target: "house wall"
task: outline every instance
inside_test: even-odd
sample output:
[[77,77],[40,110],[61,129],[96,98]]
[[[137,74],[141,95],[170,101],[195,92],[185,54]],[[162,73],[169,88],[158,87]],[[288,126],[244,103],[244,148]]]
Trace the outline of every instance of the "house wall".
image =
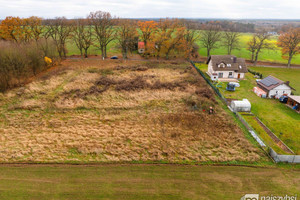
[[208,70],[209,74],[215,73],[214,72],[212,66],[212,62],[211,60],[208,64]]
[[223,78],[228,78],[229,74],[229,72],[232,72],[233,76],[232,78],[238,79],[236,78],[238,78],[238,74],[240,74],[240,79],[243,79],[245,75],[243,74],[245,73],[239,73],[232,71],[214,71],[212,66],[212,62],[210,61],[208,64],[208,72],[211,76],[213,73],[217,73],[219,76],[219,73],[223,73]]
[[236,78],[238,78],[238,74],[240,74],[240,79],[243,79],[245,75],[245,73],[239,73],[235,72],[234,74],[234,78],[238,79]]
[[270,99],[273,96],[275,96],[275,98],[279,98],[280,97],[284,94],[290,95],[291,93],[292,92],[290,87],[285,84],[281,84],[283,85],[280,85],[273,89],[269,91],[268,96]]

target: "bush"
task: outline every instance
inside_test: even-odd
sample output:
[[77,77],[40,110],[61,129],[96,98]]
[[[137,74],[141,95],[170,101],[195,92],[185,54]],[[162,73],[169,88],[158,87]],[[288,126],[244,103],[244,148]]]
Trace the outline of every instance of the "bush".
[[56,59],[56,51],[54,46],[51,41],[42,41],[27,43],[22,43],[18,44],[13,42],[0,42],[0,93],[6,90],[9,88],[23,84],[29,76],[36,75],[37,73],[46,69],[47,65],[44,60],[45,55],[55,61]]

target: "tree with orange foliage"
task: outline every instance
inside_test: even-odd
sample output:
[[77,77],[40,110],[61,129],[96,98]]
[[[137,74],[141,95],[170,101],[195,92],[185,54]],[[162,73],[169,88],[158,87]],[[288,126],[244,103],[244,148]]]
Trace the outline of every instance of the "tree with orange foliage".
[[42,26],[42,18],[34,16],[27,18],[26,21],[27,28],[29,35],[30,39],[35,39],[33,40],[38,41],[40,39],[43,32],[44,26]]
[[158,24],[156,22],[152,21],[148,21],[142,22],[143,21],[138,21],[138,25],[141,31],[141,38],[145,45],[145,52],[147,52],[147,49],[148,45],[147,45],[150,40],[152,40],[153,36],[157,29]]
[[291,28],[286,32],[282,33],[279,37],[277,42],[277,46],[281,48],[282,57],[285,59],[288,59],[288,67],[290,67],[293,56],[299,54],[300,52],[300,28]]
[[22,19],[18,17],[14,17],[8,16],[10,17],[6,17],[2,22],[1,20],[1,32],[2,36],[1,37],[5,40],[11,41],[20,42],[24,40],[24,33],[22,27]]
[[14,17],[6,17],[6,19],[1,22],[1,35],[0,37],[5,40],[12,41],[14,41],[18,43],[23,42],[28,42],[34,39],[37,41],[42,33],[41,18],[37,17],[24,18]]

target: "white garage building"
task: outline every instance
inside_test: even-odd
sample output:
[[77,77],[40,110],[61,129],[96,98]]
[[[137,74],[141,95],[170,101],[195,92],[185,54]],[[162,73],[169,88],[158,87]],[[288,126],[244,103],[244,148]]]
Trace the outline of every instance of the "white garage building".
[[289,96],[287,95],[291,95],[292,90],[296,90],[290,86],[288,81],[285,82],[270,75],[270,76],[267,77],[257,82],[258,87],[260,88],[267,93],[267,97],[270,98],[279,98],[284,95]]

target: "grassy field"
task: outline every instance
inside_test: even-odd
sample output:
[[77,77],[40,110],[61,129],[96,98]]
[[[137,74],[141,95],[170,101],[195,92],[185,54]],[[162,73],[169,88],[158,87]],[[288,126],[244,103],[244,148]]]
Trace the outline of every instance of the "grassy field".
[[261,195],[292,195],[299,194],[300,188],[300,169],[261,168],[220,166],[186,166],[164,165],[103,165],[100,166],[0,166],[0,185],[1,189],[0,198],[8,200],[28,199],[32,200],[39,199],[58,199],[62,200],[91,199],[103,199],[107,200],[120,199],[148,199],[163,200],[174,199],[178,200],[182,199],[239,199],[246,194],[257,193]]
[[[251,103],[251,111],[279,137],[284,142],[292,149],[295,153],[300,154],[300,129],[299,125],[300,119],[300,115],[285,105],[274,99],[263,99],[255,95],[255,94],[252,90],[256,83],[255,79],[251,73],[247,73],[245,80],[240,81],[240,87],[236,88],[236,92],[230,92],[225,90],[227,84],[223,84],[223,86],[220,90],[226,98],[239,99],[247,98]],[[259,71],[266,75],[270,73],[285,81],[290,80],[292,85],[296,90],[300,91],[299,84],[297,81],[298,77],[300,77],[300,69],[290,69],[268,68],[251,68]],[[198,65],[201,70],[207,71],[207,65]],[[255,123],[251,125],[255,127]]]
[[[201,162],[242,161],[253,162],[266,159],[261,150],[256,147],[254,142],[245,138],[245,134],[233,120],[232,116],[228,115],[215,98],[214,94],[204,81],[187,62],[127,61],[119,61],[91,59],[89,60],[71,59],[63,62],[62,65],[44,74],[35,81],[22,88],[15,89],[1,96],[0,107],[0,162],[128,162],[139,161],[143,162],[152,161],[181,163],[190,162]],[[212,115],[207,114],[210,106],[214,107],[216,113]]]
[[[276,50],[262,50],[262,51],[259,55],[258,60],[262,61],[277,62],[286,64],[288,60],[284,60],[281,56],[281,52],[279,48],[274,49]],[[251,59],[251,55],[249,51],[247,49],[247,42],[251,39],[252,35],[253,34],[247,33],[241,33],[240,42],[240,49],[238,50],[233,50],[232,54],[238,57],[241,57],[247,59]],[[211,52],[212,55],[225,55],[227,54],[226,49],[220,45],[219,46],[219,47]],[[292,60],[292,64],[300,64],[300,55],[296,55]],[[200,48],[199,53],[203,56],[207,56],[206,52],[206,48]],[[275,44],[276,46],[277,37],[273,36],[271,40],[271,42]],[[201,45],[198,41],[198,45],[201,47]]]

